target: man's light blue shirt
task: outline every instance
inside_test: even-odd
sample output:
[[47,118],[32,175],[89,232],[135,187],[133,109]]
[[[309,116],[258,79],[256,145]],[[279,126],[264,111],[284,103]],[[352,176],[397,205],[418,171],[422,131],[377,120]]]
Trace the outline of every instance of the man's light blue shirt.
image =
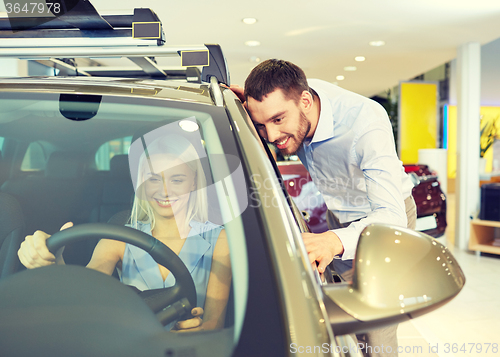
[[407,223],[404,200],[410,196],[413,185],[395,151],[395,144],[391,125],[385,109],[374,101],[324,81],[311,79],[308,84],[320,98],[320,116],[313,138],[304,142],[297,154],[309,172],[314,182],[323,196],[328,207],[339,219],[341,223],[362,219],[344,228],[332,230],[338,235],[344,246],[343,260],[353,259],[359,236],[364,227],[372,223],[386,223],[406,227]]

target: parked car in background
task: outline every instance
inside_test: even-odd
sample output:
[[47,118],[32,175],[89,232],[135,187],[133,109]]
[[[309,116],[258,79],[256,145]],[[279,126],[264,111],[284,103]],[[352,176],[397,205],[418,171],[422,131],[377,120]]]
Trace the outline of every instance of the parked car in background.
[[[417,209],[417,219],[416,230],[424,233],[436,238],[443,235],[447,226],[446,217],[446,196],[442,191],[436,174],[429,169],[427,165],[404,165],[405,171],[411,176],[414,186],[412,193],[416,203]],[[286,160],[278,155],[278,166],[283,178],[285,186],[295,202],[298,208],[304,212],[307,217],[311,231],[318,233],[326,231],[328,228],[326,220],[326,215],[327,207],[325,202],[306,169],[300,162],[297,156],[293,156]]]
[[283,179],[285,187],[297,206],[303,213],[308,223],[310,230],[315,233],[325,232],[328,228],[326,217],[327,207],[322,195],[318,190],[306,168],[297,160],[278,161],[277,164]]
[[417,223],[416,230],[417,230],[437,238],[443,235],[447,226],[446,214],[447,208],[446,196],[441,189],[439,179],[436,173],[430,170],[428,165],[404,165],[405,171],[411,176],[415,186],[412,192],[417,208]]

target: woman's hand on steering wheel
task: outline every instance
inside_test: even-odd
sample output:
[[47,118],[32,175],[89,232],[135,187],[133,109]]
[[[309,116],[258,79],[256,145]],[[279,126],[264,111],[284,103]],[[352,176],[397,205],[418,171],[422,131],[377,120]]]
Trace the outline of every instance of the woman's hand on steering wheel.
[[[175,284],[168,288],[149,290],[153,294],[147,294],[155,307],[150,306],[160,321],[164,326],[180,318],[192,320],[192,307],[196,305],[196,288],[191,274],[177,254],[164,244],[145,232],[129,227],[100,223],[86,223],[61,232],[57,232],[49,238],[44,236],[45,244],[50,252],[59,252],[60,248],[72,243],[88,239],[105,238],[131,244],[149,253],[156,262],[169,270],[176,280]],[[187,324],[188,326],[201,325],[201,318],[198,322],[196,318],[204,312],[195,309],[195,319]]]
[[204,311],[202,307],[196,307],[191,310],[192,318],[186,320],[178,321],[175,325],[171,331],[182,332],[200,330],[202,325],[203,321],[199,316],[203,315]]
[[[37,268],[54,264],[61,258],[64,247],[59,250],[56,255],[52,254],[47,247],[46,242],[50,235],[42,231],[37,230],[33,235],[26,236],[24,241],[21,244],[18,254],[20,261],[26,268],[31,269]],[[73,222],[67,222],[61,227],[61,231],[73,226]]]

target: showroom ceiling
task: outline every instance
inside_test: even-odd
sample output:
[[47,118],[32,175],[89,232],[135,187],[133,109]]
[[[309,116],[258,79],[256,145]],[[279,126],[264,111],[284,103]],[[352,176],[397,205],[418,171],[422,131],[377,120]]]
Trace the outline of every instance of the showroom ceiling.
[[[456,47],[473,40],[484,44],[500,37],[500,0],[312,0],[306,1],[286,0],[258,0],[248,1],[226,0],[193,0],[171,1],[147,0],[90,0],[101,14],[128,13],[136,6],[153,8],[163,22],[168,44],[188,44],[219,43],[226,55],[232,82],[242,85],[246,76],[259,59],[278,58],[290,60],[303,68],[308,76],[335,82],[347,89],[369,96],[382,92],[398,84],[399,80],[407,80],[432,69],[456,57]],[[255,24],[247,25],[241,20],[250,17],[258,19]],[[384,41],[385,45],[377,47],[368,45],[372,41]],[[260,45],[251,47],[244,44],[248,41],[258,41]],[[366,59],[360,63],[354,59],[359,55]],[[347,71],[344,67],[356,67],[356,71]]]

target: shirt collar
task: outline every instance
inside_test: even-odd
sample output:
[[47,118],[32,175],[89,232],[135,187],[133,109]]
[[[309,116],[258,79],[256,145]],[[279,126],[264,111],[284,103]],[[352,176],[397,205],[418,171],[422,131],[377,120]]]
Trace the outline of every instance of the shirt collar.
[[313,137],[308,146],[313,143],[322,141],[330,139],[334,137],[334,120],[331,105],[329,99],[323,91],[311,88],[314,90],[320,99],[320,114],[317,126]]

